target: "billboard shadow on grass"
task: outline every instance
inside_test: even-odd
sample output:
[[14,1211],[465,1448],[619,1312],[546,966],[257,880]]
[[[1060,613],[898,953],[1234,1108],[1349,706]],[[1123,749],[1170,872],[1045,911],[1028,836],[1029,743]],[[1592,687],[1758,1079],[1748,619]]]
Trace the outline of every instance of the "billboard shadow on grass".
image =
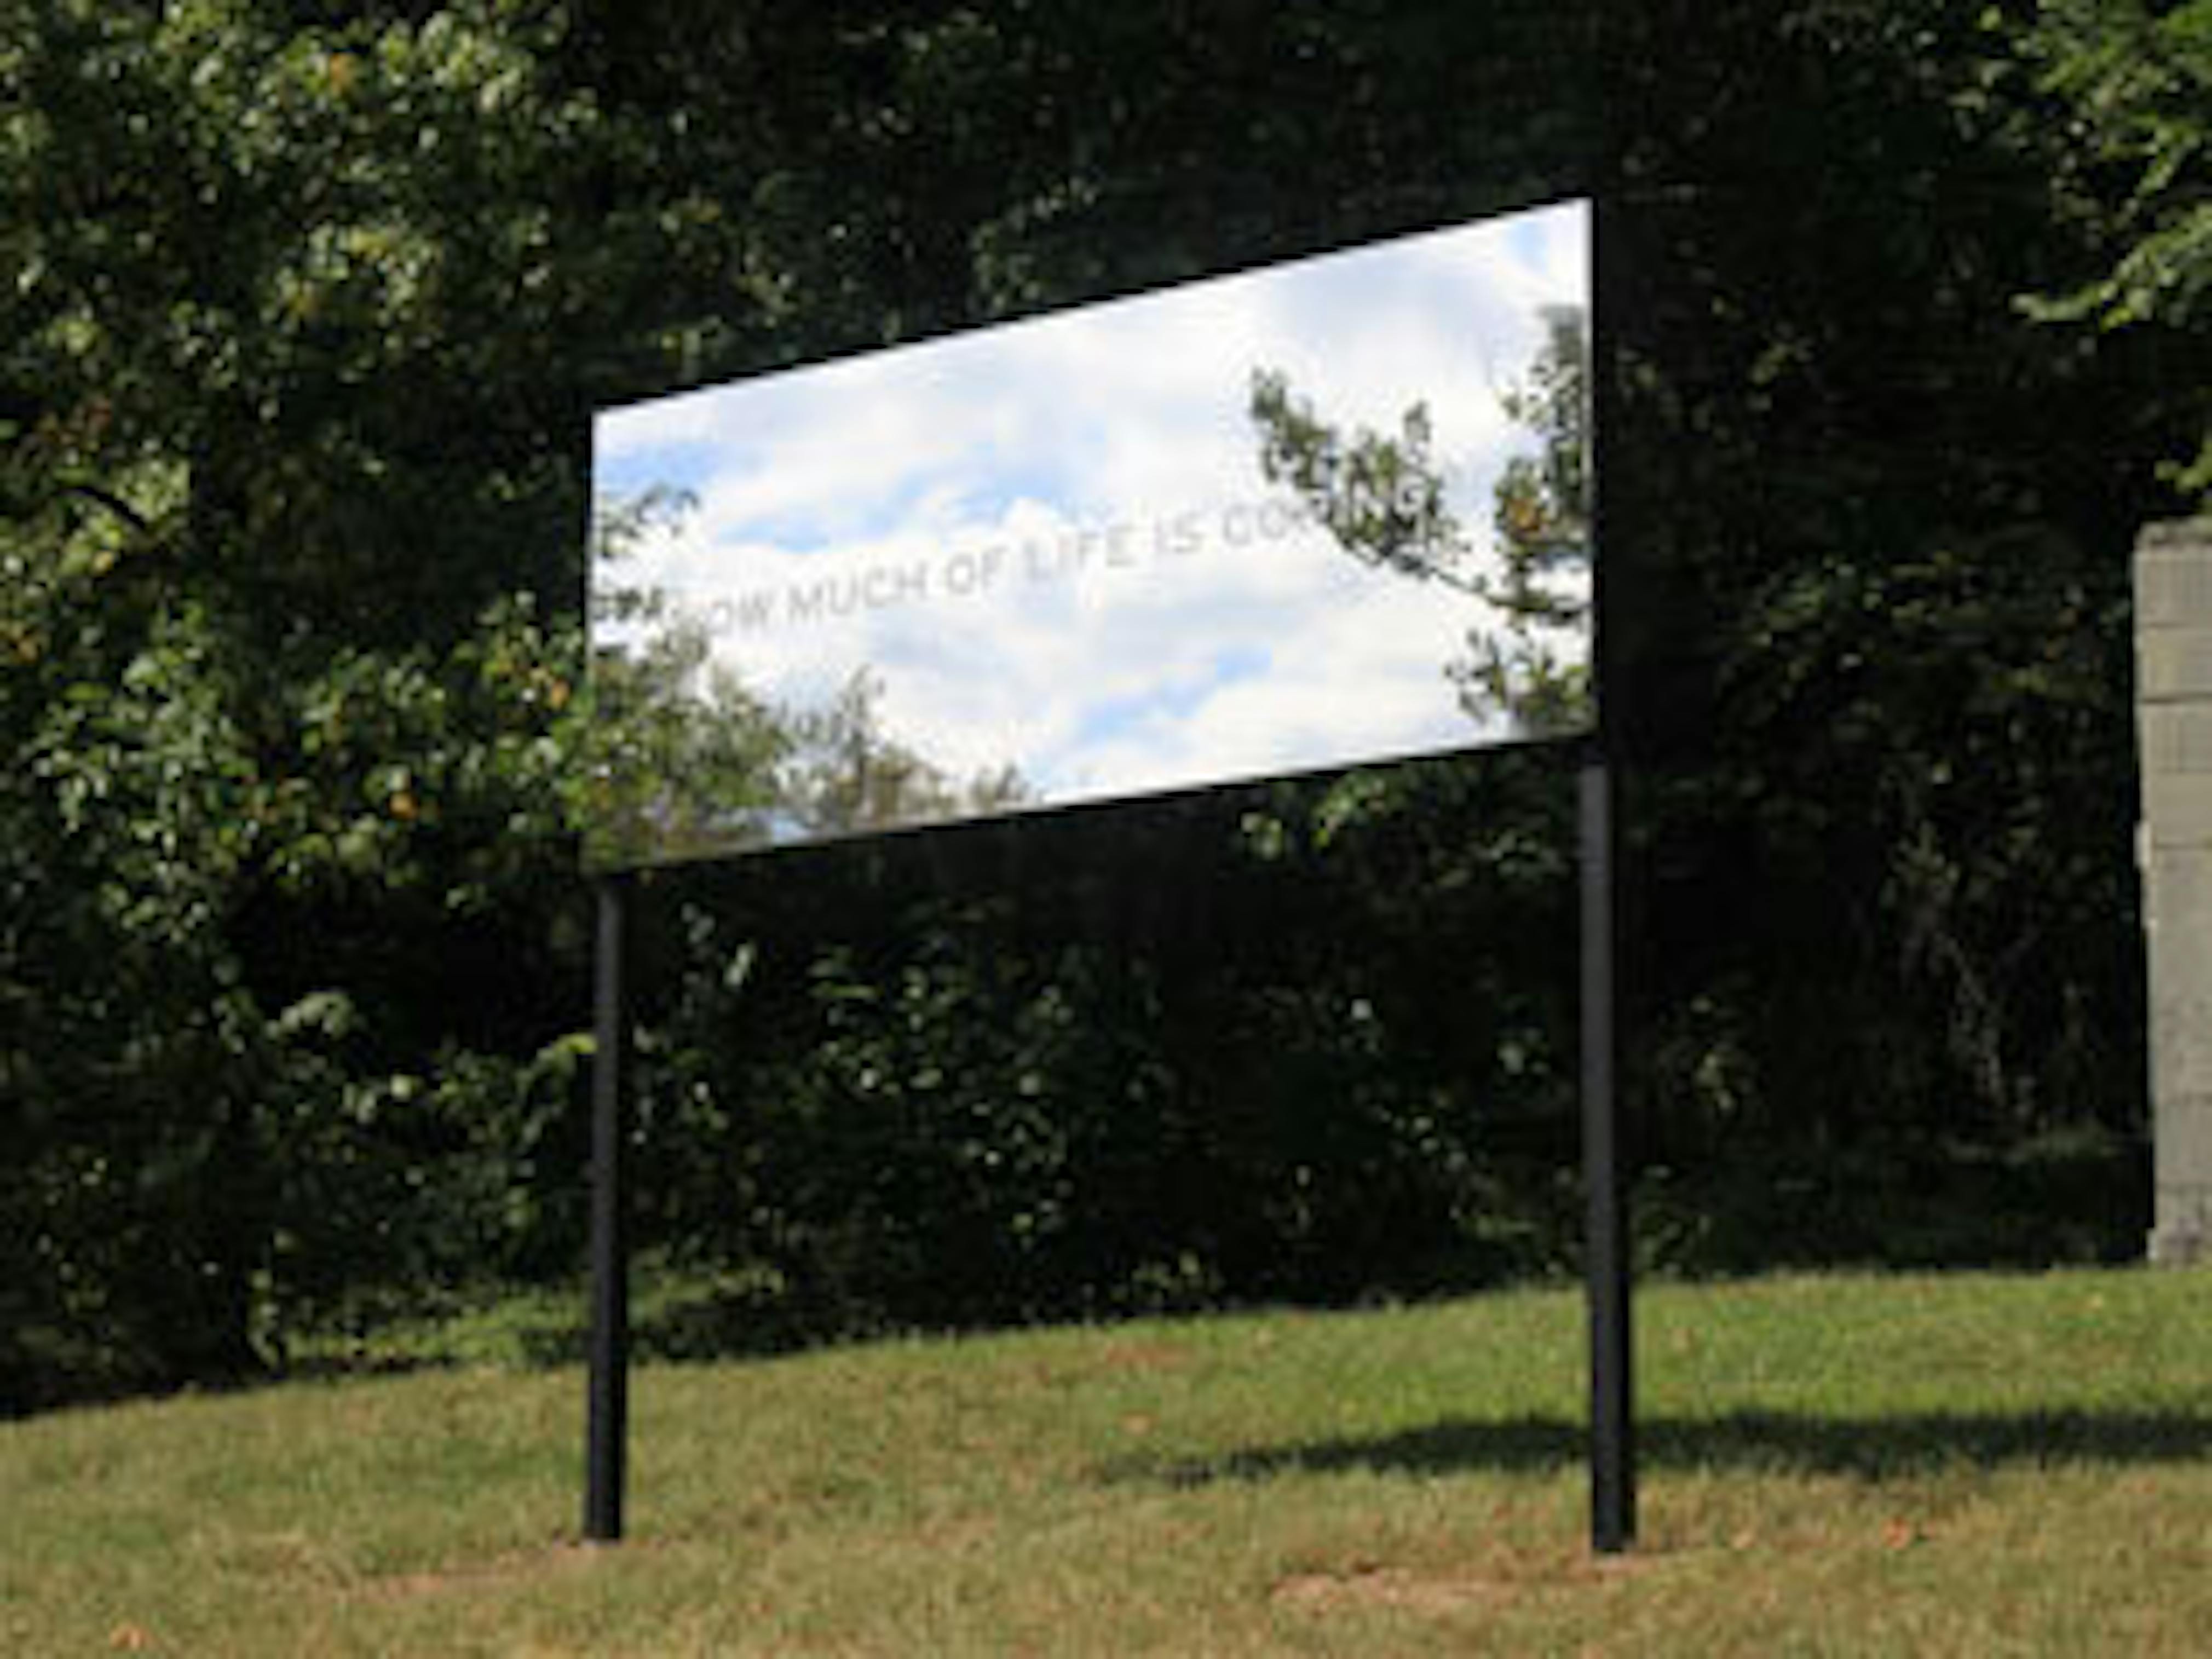
[[[1984,1413],[1946,1412],[1873,1415],[1741,1410],[1698,1417],[1651,1415],[1639,1422],[1640,1457],[1650,1468],[1849,1478],[1876,1482],[1917,1477],[1960,1466],[1985,1469],[2081,1463],[2142,1465],[2199,1462],[2212,1455],[2212,1415],[2187,1411],[2114,1408]],[[1539,1474],[1580,1467],[1588,1455],[1588,1425],[1579,1419],[1531,1415],[1490,1419],[1452,1419],[1390,1434],[1301,1442],[1183,1462],[1126,1461],[1110,1471],[1115,1478],[1188,1488],[1299,1475],[1369,1473],[1437,1476],[1473,1473]]]

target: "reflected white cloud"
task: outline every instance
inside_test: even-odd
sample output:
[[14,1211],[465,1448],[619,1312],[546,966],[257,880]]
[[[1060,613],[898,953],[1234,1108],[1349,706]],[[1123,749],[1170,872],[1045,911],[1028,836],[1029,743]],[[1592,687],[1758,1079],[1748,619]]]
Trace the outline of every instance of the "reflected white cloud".
[[1479,617],[1464,594],[1359,563],[1266,483],[1248,405],[1254,370],[1278,369],[1335,425],[1395,431],[1410,405],[1425,404],[1456,516],[1478,542],[1487,535],[1492,485],[1510,455],[1532,446],[1499,401],[1540,349],[1545,307],[1587,302],[1587,213],[1575,204],[604,413],[595,432],[598,488],[616,495],[663,483],[693,492],[696,512],[651,534],[609,580],[660,587],[712,630],[715,656],[763,696],[798,707],[823,702],[863,666],[879,678],[885,732],[957,775],[1015,764],[1041,798],[1055,803],[1435,750],[1501,736],[1474,728],[1444,672]]

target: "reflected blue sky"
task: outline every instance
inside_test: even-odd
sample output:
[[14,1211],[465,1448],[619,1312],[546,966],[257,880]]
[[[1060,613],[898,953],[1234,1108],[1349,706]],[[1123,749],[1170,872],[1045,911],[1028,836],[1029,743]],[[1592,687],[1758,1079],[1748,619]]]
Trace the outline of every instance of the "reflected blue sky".
[[957,775],[1013,764],[1052,802],[1435,750],[1502,735],[1471,726],[1443,671],[1480,619],[1464,596],[1360,565],[1316,530],[1291,533],[1261,476],[1247,404],[1254,370],[1278,369],[1333,422],[1393,432],[1409,405],[1426,404],[1457,515],[1471,536],[1486,535],[1492,486],[1508,458],[1534,446],[1504,415],[1499,394],[1531,366],[1548,305],[1587,303],[1587,212],[1573,204],[609,410],[595,422],[595,488],[606,497],[672,485],[696,495],[697,510],[653,532],[617,578],[662,586],[697,613],[744,593],[767,623],[716,635],[716,658],[763,696],[794,705],[820,700],[863,667],[882,681],[881,716],[892,735]]

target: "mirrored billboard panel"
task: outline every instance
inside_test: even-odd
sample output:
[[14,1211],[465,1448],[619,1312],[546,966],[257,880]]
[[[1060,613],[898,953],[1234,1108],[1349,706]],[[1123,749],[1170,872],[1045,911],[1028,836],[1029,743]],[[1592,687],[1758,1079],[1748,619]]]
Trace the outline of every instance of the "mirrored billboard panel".
[[595,421],[592,642],[599,750],[588,785],[595,865],[626,866],[1403,757],[1567,730],[1588,717],[1583,344],[1589,291],[1589,211],[1572,203],[618,408]]

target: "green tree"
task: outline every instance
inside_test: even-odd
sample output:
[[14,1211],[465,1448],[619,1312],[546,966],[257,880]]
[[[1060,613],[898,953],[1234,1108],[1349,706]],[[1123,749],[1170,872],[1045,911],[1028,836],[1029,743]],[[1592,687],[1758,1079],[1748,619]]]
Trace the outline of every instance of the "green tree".
[[[1793,9],[1781,20],[1733,6],[1695,18],[1715,57],[1690,64],[1663,47],[1687,11],[1655,7],[1625,103],[1643,198],[1617,220],[1626,443],[1612,452],[1625,559],[1613,592],[1629,696],[1613,705],[1644,779],[1636,801],[1652,992],[1642,1063],[1662,1144],[1694,1166],[1761,1141],[1784,1157],[1947,1158],[1960,1145],[2012,1145],[2061,1126],[2130,1133],[2140,1115],[2140,1009],[2134,988],[2125,550],[2138,523],[2169,500],[2154,469],[2195,399],[2179,356],[2120,337],[2090,347],[2021,317],[2014,296],[2087,280],[2107,257],[2102,224],[2061,211],[2051,185],[2070,141],[2024,53],[2026,9],[1847,4]],[[1727,87],[1708,77],[1765,51],[1759,73]]]
[[[2154,466],[2200,451],[2211,378],[2201,318],[2201,6],[1907,0],[1644,0],[1636,6],[910,4],[198,0],[159,8],[27,0],[0,15],[0,1363],[18,1400],[71,1370],[171,1380],[265,1356],[283,1312],[374,1280],[560,1258],[573,1209],[577,919],[566,907],[586,730],[577,570],[590,408],[718,377],[1620,183],[1611,270],[1625,273],[1618,585],[1644,934],[1638,1062],[1655,1150],[1701,1170],[1795,1160],[1810,1182],[1952,1133],[2001,1136],[2138,1120],[2123,556],[2137,523],[2179,501]],[[1204,1088],[1146,1085],[1158,1138],[1254,1202],[1210,1237],[1194,1192],[1194,1256],[1334,1266],[1340,1287],[1403,1243],[1314,1200],[1329,1159],[1465,1219],[1501,1102],[1557,1105],[1571,975],[1540,946],[1564,858],[1560,811],[1469,780],[1408,789],[1405,812],[1297,791],[1173,830],[1094,832],[1101,936],[1154,970],[1163,1020],[1189,1018]],[[1061,1041],[1073,975],[1037,948],[1003,1001],[981,964],[1051,909],[981,923],[904,999],[896,951],[852,954],[884,1015],[812,1074],[841,1089],[884,1058],[1045,1053],[1065,1107],[1150,1039]],[[1287,1050],[1304,1053],[1296,1157],[1257,1106],[1241,1139],[1204,1139]],[[1224,966],[1191,896],[1212,879],[1260,915],[1311,921],[1295,950],[1255,923]],[[851,925],[941,939],[915,894],[848,878]],[[2144,317],[2102,332],[2032,324],[2014,296],[2092,294],[2082,315]],[[753,763],[746,726],[637,733]],[[1084,1002],[1100,1020],[1152,1018],[1137,993]],[[1021,1041],[993,1048],[969,1028],[1012,1008]],[[999,1187],[970,1218],[1042,1213]],[[1571,542],[1523,499],[1532,550]],[[1330,1139],[1353,1081],[1367,1133]]]
[[[2093,320],[2107,328],[2145,327],[2202,336],[2212,317],[2212,8],[2201,0],[2046,0],[2028,41],[2048,88],[2063,97],[2073,130],[2088,142],[2064,160],[2069,210],[2109,222],[2118,245],[2109,270],[2063,297],[2033,301],[2037,313],[2058,320]],[[2182,489],[2212,495],[2212,415],[2207,415],[2201,447],[2173,476]]]
[[588,407],[643,368],[673,374],[682,343],[659,333],[660,285],[743,296],[728,244],[664,191],[625,193],[641,165],[635,131],[573,79],[567,8],[498,3],[325,9],[240,0],[131,9],[41,0],[0,20],[0,847],[9,904],[0,939],[0,1135],[7,1165],[0,1386],[21,1400],[70,1374],[155,1382],[240,1369],[271,1357],[287,1314],[381,1279],[458,1273],[544,1248],[536,1203],[568,1177],[545,1158],[568,1121],[574,923],[557,901],[574,869],[573,790],[586,730],[574,554]]

